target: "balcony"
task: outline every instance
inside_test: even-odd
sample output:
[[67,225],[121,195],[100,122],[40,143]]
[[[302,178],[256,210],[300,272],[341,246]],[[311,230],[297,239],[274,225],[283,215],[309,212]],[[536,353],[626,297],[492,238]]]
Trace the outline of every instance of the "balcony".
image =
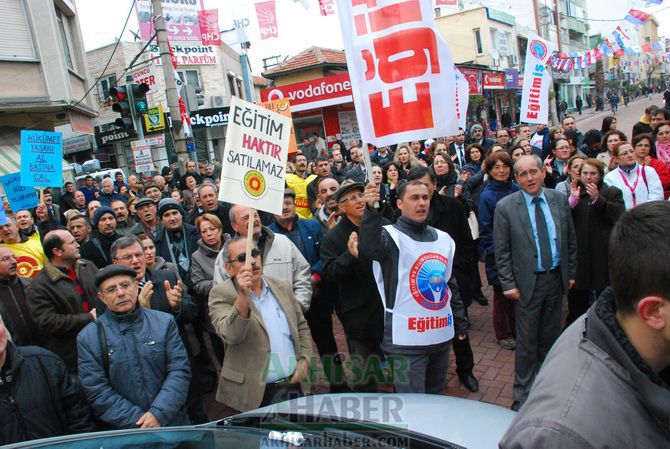
[[579,19],[574,17],[568,16],[563,18],[566,28],[584,35],[587,34],[587,29],[586,24]]

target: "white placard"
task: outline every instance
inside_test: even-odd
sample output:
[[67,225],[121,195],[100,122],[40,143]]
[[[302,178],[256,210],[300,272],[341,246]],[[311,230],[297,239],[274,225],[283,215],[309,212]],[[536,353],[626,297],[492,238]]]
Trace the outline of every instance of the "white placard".
[[282,210],[285,181],[285,169],[287,161],[292,119],[232,96],[231,101],[223,158],[219,199],[234,204],[242,204],[260,210],[279,215]]

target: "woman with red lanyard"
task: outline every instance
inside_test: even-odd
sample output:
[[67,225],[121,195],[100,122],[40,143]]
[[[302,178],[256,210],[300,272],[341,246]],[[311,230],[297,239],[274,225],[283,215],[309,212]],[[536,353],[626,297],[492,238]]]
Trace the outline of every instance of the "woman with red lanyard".
[[608,185],[618,187],[623,193],[624,202],[627,211],[638,205],[649,201],[662,200],[664,199],[662,184],[655,170],[648,166],[640,166],[635,159],[635,152],[632,145],[628,142],[620,142],[614,149],[614,155],[618,163],[618,168],[609,172],[605,177],[605,181]]
[[[651,134],[642,133],[637,135],[632,139],[632,144],[634,148],[636,162],[641,166],[648,166],[654,169],[659,177],[664,191],[664,198],[667,199],[670,195],[670,168],[667,163],[649,155],[654,147],[653,138]],[[661,125],[660,129],[670,132],[670,126],[666,125]]]

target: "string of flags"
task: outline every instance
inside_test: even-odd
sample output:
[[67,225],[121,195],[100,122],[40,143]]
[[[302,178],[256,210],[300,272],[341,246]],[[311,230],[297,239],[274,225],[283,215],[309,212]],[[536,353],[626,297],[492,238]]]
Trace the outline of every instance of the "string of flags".
[[[648,54],[641,60],[648,62],[654,61],[657,63],[670,61],[670,53],[649,55],[650,53],[663,52],[665,48],[658,42],[644,44],[640,46],[634,45],[631,36],[639,26],[644,24],[651,18],[651,14],[635,9],[630,9],[625,17],[615,28],[611,33],[605,36],[600,44],[586,52],[572,52],[568,54],[560,52],[552,56],[550,60],[551,65],[556,71],[566,72],[588,68],[595,64],[597,60],[606,57],[632,55],[639,56],[643,54]],[[646,3],[660,5],[663,0],[648,0]],[[641,65],[639,57],[635,62],[637,66]]]

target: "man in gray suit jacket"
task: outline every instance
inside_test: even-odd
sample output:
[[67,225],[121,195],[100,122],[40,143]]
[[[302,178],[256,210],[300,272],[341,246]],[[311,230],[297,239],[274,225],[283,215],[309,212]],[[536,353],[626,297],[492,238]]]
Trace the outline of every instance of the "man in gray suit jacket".
[[506,197],[497,204],[494,217],[494,242],[496,263],[502,288],[505,296],[515,300],[516,327],[515,380],[513,410],[518,410],[525,401],[541,364],[561,330],[562,296],[574,283],[577,262],[576,237],[567,196],[553,190],[543,188],[545,172],[541,159],[536,156],[524,156],[514,165],[516,180],[522,190]]

